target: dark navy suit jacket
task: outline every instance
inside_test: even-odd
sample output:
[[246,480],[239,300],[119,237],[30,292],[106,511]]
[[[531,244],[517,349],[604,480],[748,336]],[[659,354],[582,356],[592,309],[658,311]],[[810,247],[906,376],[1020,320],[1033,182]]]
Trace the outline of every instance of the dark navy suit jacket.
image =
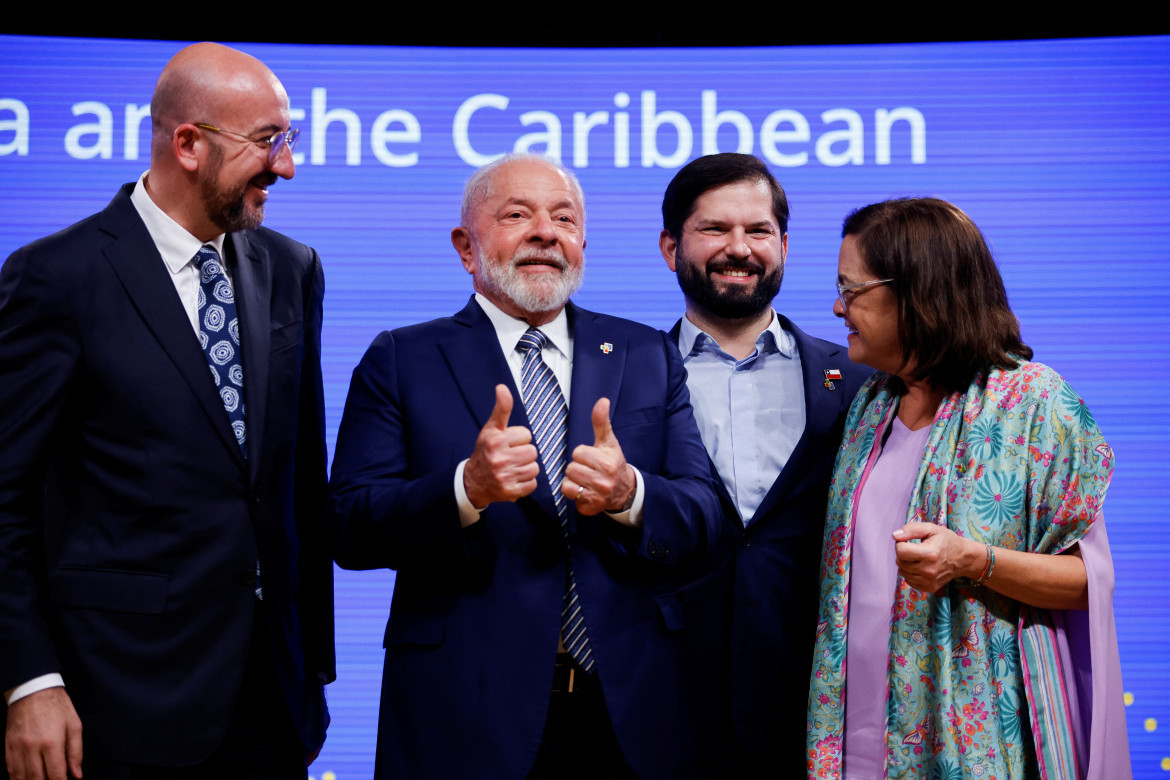
[[[494,405],[494,385],[507,384],[515,400],[510,425],[529,423],[490,320],[474,299],[455,316],[379,335],[355,371],[339,435],[332,476],[337,519],[335,556],[345,568],[389,567],[398,570],[387,632],[378,749],[379,778],[524,778],[536,757],[549,704],[565,580],[566,547],[544,471],[534,493],[516,502],[490,504],[477,524],[461,529],[454,491],[455,468],[471,453]],[[706,457],[693,417],[680,355],[661,333],[634,323],[567,306],[574,346],[567,451],[594,441],[590,411],[601,396],[611,399],[611,422],[628,462],[640,470],[645,480],[644,526],[636,531],[604,515],[580,517],[570,503],[571,559],[604,698],[625,758],[641,777],[678,778],[691,771],[691,738],[680,708],[679,637],[683,627],[677,596],[667,585],[681,564],[708,551],[723,521]]]
[[[681,588],[688,627],[685,661],[690,711],[706,741],[700,745],[700,764],[707,773],[753,776],[756,767],[769,777],[803,777],[806,709],[819,594],[819,569],[828,487],[846,413],[859,387],[872,370],[850,362],[845,348],[807,335],[785,317],[778,315],[783,328],[795,337],[801,361],[806,413],[805,429],[787,463],[746,527],[712,464],[724,512],[725,530],[719,550],[697,566],[692,583]],[[826,369],[839,369],[843,378],[826,387]],[[677,348],[681,320],[670,332],[671,343]]]
[[248,458],[243,458],[194,332],[159,253],[130,200],[131,183],[99,214],[12,253],[0,273],[0,626],[0,690],[58,670],[83,722],[85,741],[113,760],[160,765],[192,764],[216,748],[227,727],[252,636],[256,561],[263,571],[264,602],[278,676],[307,749],[323,742],[325,722],[322,683],[333,677],[332,569],[324,539],[328,505],[319,345],[323,281],[317,253],[265,228],[235,233],[225,243],[241,325]]

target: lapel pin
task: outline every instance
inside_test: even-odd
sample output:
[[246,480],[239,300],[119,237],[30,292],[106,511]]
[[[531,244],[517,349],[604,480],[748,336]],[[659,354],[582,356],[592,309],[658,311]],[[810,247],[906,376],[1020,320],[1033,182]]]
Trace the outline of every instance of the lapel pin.
[[600,348],[603,353],[607,355],[611,353],[613,349],[613,345],[609,342],[605,342],[600,345]]
[[825,389],[834,390],[835,386],[834,381],[842,381],[842,375],[840,369],[825,369],[824,374],[825,380],[824,385]]

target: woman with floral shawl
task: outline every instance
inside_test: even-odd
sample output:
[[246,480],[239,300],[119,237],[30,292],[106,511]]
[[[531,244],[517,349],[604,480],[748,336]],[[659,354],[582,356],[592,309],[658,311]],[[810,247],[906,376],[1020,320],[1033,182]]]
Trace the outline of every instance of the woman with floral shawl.
[[1131,776],[1112,614],[1112,567],[1101,511],[1115,458],[1084,403],[1056,372],[1031,360],[984,237],[968,216],[951,204],[936,199],[905,199],[874,204],[853,212],[844,222],[835,311],[849,329],[849,358],[878,368],[851,406],[831,488],[822,563],[821,608],[809,701],[807,756],[810,778],[859,778],[1125,778]]

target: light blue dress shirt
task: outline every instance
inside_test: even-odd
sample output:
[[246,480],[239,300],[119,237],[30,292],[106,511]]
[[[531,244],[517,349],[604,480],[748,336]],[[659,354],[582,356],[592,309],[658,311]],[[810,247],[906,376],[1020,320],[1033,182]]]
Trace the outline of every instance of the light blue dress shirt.
[[678,343],[688,372],[688,386],[702,440],[746,527],[786,464],[802,434],[806,423],[801,364],[795,338],[781,327],[774,312],[770,325],[757,337],[754,353],[739,361],[722,350],[716,340],[683,317]]

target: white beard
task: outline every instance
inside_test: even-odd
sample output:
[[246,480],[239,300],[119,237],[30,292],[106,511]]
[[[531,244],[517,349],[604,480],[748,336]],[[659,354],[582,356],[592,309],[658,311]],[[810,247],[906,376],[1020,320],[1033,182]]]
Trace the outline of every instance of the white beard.
[[[531,247],[523,247],[515,253],[508,263],[495,263],[487,261],[477,245],[473,250],[480,283],[484,289],[510,301],[521,311],[533,313],[543,313],[560,310],[581,285],[583,278],[583,265],[570,267],[560,250],[555,248],[542,250]],[[561,268],[559,275],[544,274],[535,279],[518,271],[518,264],[529,259],[553,260]]]

